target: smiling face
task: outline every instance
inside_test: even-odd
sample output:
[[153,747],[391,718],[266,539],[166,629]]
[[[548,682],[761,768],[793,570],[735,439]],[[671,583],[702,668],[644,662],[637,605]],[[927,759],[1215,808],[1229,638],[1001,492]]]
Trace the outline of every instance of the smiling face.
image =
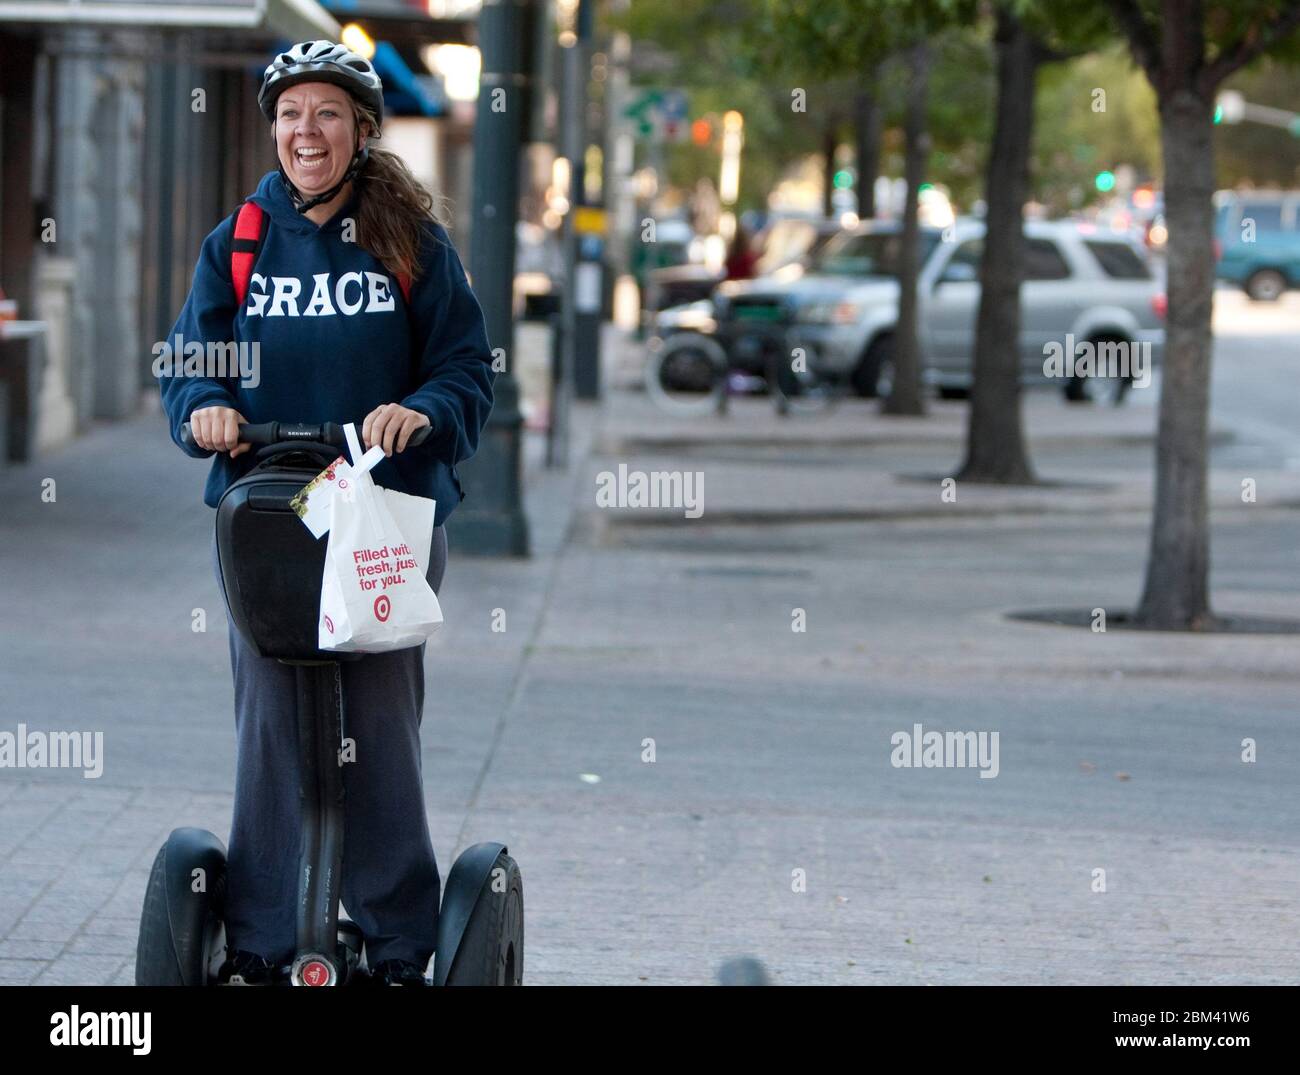
[[279,161],[294,184],[306,199],[329,190],[342,179],[355,152],[360,149],[364,141],[358,131],[349,94],[340,87],[325,82],[308,82],[291,86],[280,95],[276,103],[276,119],[273,130]]

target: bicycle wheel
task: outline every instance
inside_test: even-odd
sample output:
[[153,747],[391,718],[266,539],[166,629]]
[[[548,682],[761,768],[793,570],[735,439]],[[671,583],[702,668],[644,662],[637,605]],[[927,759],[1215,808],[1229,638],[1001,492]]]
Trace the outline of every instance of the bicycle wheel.
[[656,403],[668,412],[684,415],[698,415],[716,411],[726,389],[727,353],[715,339],[695,332],[680,332],[669,336],[651,349],[645,364],[645,380],[647,392]]
[[833,406],[839,393],[837,385],[801,363],[798,369],[791,359],[777,359],[774,364],[771,376],[778,413],[810,414],[823,412]]

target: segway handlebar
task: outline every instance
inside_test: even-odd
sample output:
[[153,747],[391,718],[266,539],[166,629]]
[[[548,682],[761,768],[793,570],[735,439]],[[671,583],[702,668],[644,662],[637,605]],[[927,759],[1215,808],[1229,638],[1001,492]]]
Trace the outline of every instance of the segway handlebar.
[[[325,444],[342,449],[347,445],[343,425],[328,422],[318,424],[273,422],[261,423],[244,423],[239,426],[239,442],[249,444],[256,448],[266,447],[275,444],[299,441]],[[407,444],[408,448],[417,446],[425,441],[432,430],[432,426],[424,426],[412,433]],[[181,441],[187,447],[198,447],[192,435],[190,424],[186,421],[181,428]]]

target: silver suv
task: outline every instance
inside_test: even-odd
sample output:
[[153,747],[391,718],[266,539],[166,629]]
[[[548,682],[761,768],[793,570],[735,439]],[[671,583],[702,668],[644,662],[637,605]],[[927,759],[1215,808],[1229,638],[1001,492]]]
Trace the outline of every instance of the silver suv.
[[[1139,363],[1158,366],[1163,352],[1164,293],[1141,248],[1128,238],[1073,221],[1039,222],[1026,222],[1026,273],[1021,292],[1021,367],[1023,384],[1055,384],[1073,398],[1083,398],[1106,370],[1105,354],[1110,355],[1109,382],[1123,388],[1147,375]],[[899,225],[871,222],[835,237],[797,280],[768,278],[723,284],[715,295],[715,315],[729,351],[740,358],[773,343],[773,328],[781,327],[783,350],[804,347],[810,365],[825,375],[850,378],[859,395],[882,393],[891,372],[892,335],[897,321]],[[919,326],[924,380],[945,395],[962,395],[971,385],[984,224],[976,220],[960,220],[944,231],[921,229],[921,268],[918,280]],[[1116,379],[1117,357],[1133,358]]]

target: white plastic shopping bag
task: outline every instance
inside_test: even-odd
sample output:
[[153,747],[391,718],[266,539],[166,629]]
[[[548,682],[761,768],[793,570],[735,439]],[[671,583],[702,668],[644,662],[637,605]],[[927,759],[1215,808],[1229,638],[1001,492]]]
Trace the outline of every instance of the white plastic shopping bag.
[[[334,494],[342,490],[345,496],[352,471],[344,456],[340,455],[293,498],[291,504],[303,523],[318,540],[330,530],[330,504]],[[412,495],[382,487],[376,487],[423,570],[427,573],[436,508],[435,499]],[[375,461],[383,456],[380,449]]]
[[347,652],[386,652],[420,645],[443,623],[439,601],[425,579],[432,526],[432,501],[425,498],[405,497],[429,505],[407,505],[408,525],[429,526],[423,541],[423,558],[417,556],[413,545],[395,519],[386,492],[375,485],[369,471],[385,455],[379,446],[362,455],[353,424],[345,427],[353,462],[345,468],[335,465],[334,494],[329,499],[328,543],[322,582],[318,642],[320,649]]

